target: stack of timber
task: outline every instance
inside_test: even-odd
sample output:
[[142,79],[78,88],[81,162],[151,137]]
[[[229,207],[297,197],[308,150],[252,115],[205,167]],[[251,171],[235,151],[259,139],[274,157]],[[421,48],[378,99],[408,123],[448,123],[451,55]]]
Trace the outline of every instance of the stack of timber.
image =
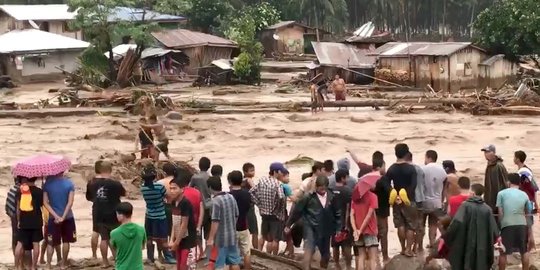
[[414,72],[410,72],[403,70],[394,70],[383,68],[379,68],[381,69],[375,69],[375,78],[395,83],[402,85],[406,85],[410,84],[411,81],[414,81],[410,78],[415,78],[415,76]]

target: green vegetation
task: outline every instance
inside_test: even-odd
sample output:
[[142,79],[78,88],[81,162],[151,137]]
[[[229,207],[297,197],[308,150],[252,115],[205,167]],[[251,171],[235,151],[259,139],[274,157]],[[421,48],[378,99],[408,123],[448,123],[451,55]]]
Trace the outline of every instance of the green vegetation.
[[236,42],[240,46],[241,53],[234,65],[235,71],[235,75],[239,77],[243,82],[251,84],[260,82],[261,62],[263,59],[263,45],[256,39],[257,32],[279,21],[279,13],[274,7],[266,3],[244,7],[240,13],[232,14],[225,18],[221,28],[222,32],[230,39]]
[[499,1],[489,8],[483,11],[478,17],[474,25],[476,32],[477,42],[494,53],[500,53],[505,54],[510,57],[515,58],[519,55],[534,54],[540,54],[540,0],[506,0],[504,1]]

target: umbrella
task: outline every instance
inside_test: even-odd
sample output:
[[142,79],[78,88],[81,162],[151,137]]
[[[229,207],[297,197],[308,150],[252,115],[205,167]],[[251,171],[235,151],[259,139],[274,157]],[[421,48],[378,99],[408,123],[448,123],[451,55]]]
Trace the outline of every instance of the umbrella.
[[377,182],[381,177],[381,175],[377,173],[371,173],[366,175],[359,179],[359,181],[354,188],[352,195],[352,200],[357,200],[361,198],[369,191],[375,187]]
[[33,156],[20,160],[13,165],[12,174],[15,176],[21,176],[29,178],[38,177],[50,176],[60,174],[70,169],[71,163],[68,159],[60,155],[42,154]]

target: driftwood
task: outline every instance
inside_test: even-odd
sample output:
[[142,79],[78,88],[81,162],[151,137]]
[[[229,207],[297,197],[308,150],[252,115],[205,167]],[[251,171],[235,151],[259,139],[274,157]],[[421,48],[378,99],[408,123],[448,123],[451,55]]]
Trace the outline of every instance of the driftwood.
[[213,90],[211,95],[218,96],[230,94],[242,94],[255,92],[253,90],[243,89],[233,89],[235,88],[229,89],[226,88],[222,89]]
[[[303,268],[301,262],[291,259],[266,253],[256,249],[251,249],[251,255],[260,258],[278,262],[295,268],[295,269],[302,270]],[[320,270],[320,268],[312,265],[311,268],[313,270]]]
[[52,109],[45,109],[41,110],[37,109],[23,110],[0,110],[0,118],[43,118],[51,116],[52,117],[82,116],[93,115],[125,115],[125,111],[121,109],[117,108],[56,108]]
[[509,106],[505,107],[497,107],[489,108],[489,114],[496,115],[508,114],[523,115],[540,115],[540,107],[526,106]]
[[126,53],[126,54],[123,58],[118,69],[117,77],[117,81],[120,87],[127,87],[131,85],[130,82],[135,65],[136,64],[138,60],[134,50],[133,49],[129,49]]

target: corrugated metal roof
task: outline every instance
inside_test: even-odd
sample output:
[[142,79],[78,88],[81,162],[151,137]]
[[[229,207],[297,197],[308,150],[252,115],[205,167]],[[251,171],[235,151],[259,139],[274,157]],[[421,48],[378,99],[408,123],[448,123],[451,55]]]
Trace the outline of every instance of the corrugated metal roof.
[[499,55],[495,55],[485,60],[478,65],[482,65],[485,66],[490,66],[499,60],[505,59],[504,58],[505,54],[497,54]]
[[218,59],[211,62],[211,63],[216,66],[220,68],[220,69],[227,70],[234,70],[234,67],[232,61],[229,59]]
[[267,27],[267,29],[277,29],[293,25],[297,25],[302,27],[309,28],[313,28],[306,25],[299,23],[295,21],[282,21]]
[[0,9],[6,13],[10,16],[17,20],[45,20],[49,21],[56,20],[70,20],[74,19],[77,13],[68,11],[68,5],[64,4],[51,4],[49,5],[0,5]]
[[[182,52],[179,50],[174,50],[161,48],[157,48],[153,47],[155,48],[146,48],[141,54],[141,59],[144,59],[149,57],[162,56],[171,52]],[[119,59],[125,56],[128,50],[130,49],[135,50],[137,46],[136,44],[121,44],[113,48],[113,53],[115,60]],[[109,55],[109,52],[105,52],[104,54],[108,59]]]
[[484,51],[479,48],[474,46],[469,42],[443,42],[439,43],[423,42],[413,42],[409,43],[399,42],[389,42],[378,48],[377,47],[376,51],[372,54],[387,57],[401,57],[411,55],[443,56],[451,55],[460,50],[471,46],[478,49]]
[[[112,22],[123,21],[142,21],[142,18],[144,10],[135,8],[123,7],[116,7],[112,12],[112,14],[108,16],[108,21]],[[152,21],[156,22],[163,21],[181,21],[186,19],[185,17],[165,14],[160,13],[148,10],[145,10],[145,21]]]
[[230,40],[216,36],[199,32],[196,32],[184,29],[171,29],[152,33],[153,37],[156,39],[166,47],[171,48],[180,48],[178,49],[186,48],[203,46],[226,47],[237,47],[236,43]]
[[326,42],[312,42],[312,46],[313,46],[319,62],[321,66],[331,66],[351,68],[368,68],[374,66],[376,58],[368,55],[369,50],[361,50],[352,45],[340,43]]
[[[67,4],[51,4],[49,5],[0,5],[0,9],[7,13],[9,15],[17,20],[36,20],[41,21],[64,20],[74,20],[78,12],[68,12],[69,8]],[[124,7],[115,7],[108,17],[108,21],[112,22],[125,21],[141,21],[142,19],[143,9]],[[145,20],[150,21],[178,21],[185,20],[185,17],[165,14],[147,10],[145,14]]]
[[67,50],[72,49],[82,49],[87,48],[90,44],[87,42],[59,35],[34,29],[26,29],[24,30],[14,30],[6,33],[0,36],[0,53],[34,52],[39,51]]

